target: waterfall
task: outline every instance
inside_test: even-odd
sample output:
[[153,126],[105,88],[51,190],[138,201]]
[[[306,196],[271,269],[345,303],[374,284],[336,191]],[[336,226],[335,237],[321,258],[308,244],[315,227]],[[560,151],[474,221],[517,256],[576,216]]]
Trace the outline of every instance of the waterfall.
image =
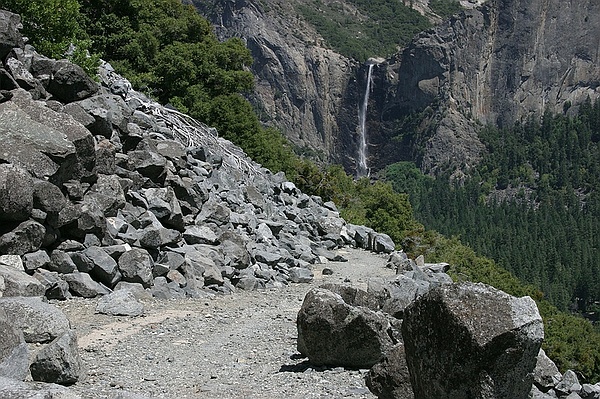
[[372,79],[373,63],[369,63],[368,68],[368,72],[365,92],[362,104],[359,108],[358,116],[359,120],[359,139],[358,156],[356,170],[357,179],[358,178],[364,177],[369,175],[369,169],[367,163],[368,150],[367,147],[367,131],[366,124],[368,103],[371,89]]

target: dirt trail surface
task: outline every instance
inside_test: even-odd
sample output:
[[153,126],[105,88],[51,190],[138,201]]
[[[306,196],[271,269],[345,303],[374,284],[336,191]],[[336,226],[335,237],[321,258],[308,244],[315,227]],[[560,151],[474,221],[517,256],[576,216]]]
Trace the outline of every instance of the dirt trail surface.
[[[309,284],[290,284],[287,288],[249,292],[240,291],[228,296],[209,296],[205,298],[165,301],[145,300],[145,316],[136,318],[108,316],[94,313],[97,300],[77,299],[56,303],[68,316],[79,337],[80,351],[86,372],[84,378],[71,388],[85,398],[134,398],[136,393],[155,398],[375,398],[364,385],[364,370],[329,369],[314,367],[298,355],[296,348],[297,333],[295,319],[307,291],[323,283],[349,281],[364,288],[369,277],[393,275],[393,270],[385,268],[386,256],[354,249],[344,249],[339,251],[349,262],[331,262],[314,266],[315,280]],[[322,270],[326,267],[333,270],[333,275],[323,275]]]

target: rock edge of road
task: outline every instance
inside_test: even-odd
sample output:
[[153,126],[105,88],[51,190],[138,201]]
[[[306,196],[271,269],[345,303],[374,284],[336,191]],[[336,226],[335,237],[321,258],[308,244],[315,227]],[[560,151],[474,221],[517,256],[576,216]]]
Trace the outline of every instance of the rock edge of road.
[[[207,294],[206,298],[171,300],[144,300],[146,310],[143,317],[114,317],[95,313],[97,299],[76,299],[53,303],[67,314],[77,335],[85,371],[82,379],[70,388],[84,398],[311,398],[376,398],[365,386],[364,375],[368,370],[347,370],[343,368],[312,367],[296,350],[296,316],[307,291],[327,282],[338,283],[347,282],[364,289],[369,278],[395,275],[394,271],[385,267],[387,256],[351,248],[345,248],[338,251],[349,262],[330,262],[313,266],[315,277],[311,283],[291,284],[285,288],[260,291],[238,291],[232,295],[218,296]],[[333,269],[333,275],[322,275],[323,268]]]

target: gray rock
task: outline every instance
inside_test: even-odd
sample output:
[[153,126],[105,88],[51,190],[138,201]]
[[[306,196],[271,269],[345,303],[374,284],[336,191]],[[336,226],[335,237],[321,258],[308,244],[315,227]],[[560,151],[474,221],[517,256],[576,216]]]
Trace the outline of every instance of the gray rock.
[[10,267],[20,271],[25,271],[24,265],[22,260],[20,256],[16,255],[0,255],[0,265],[2,265]]
[[180,143],[176,141],[172,140],[162,140],[156,143],[156,147],[159,154],[163,156],[177,164],[184,160],[186,156],[186,148]]
[[48,270],[57,272],[63,274],[72,273],[77,270],[77,266],[71,258],[69,254],[61,250],[53,250],[50,256],[51,262],[48,266]]
[[585,399],[596,399],[600,398],[600,386],[597,384],[591,385],[593,384],[583,384],[580,392],[580,396]]
[[540,349],[537,359],[536,366],[534,370],[534,384],[541,390],[545,392],[554,387],[562,380],[562,376],[554,362],[548,358],[544,350]]
[[154,144],[148,141],[142,141],[144,145],[138,146],[137,150],[128,152],[128,169],[139,172],[143,176],[147,177],[153,181],[158,182],[166,177],[166,158],[159,154]]
[[146,250],[138,248],[133,248],[132,250],[125,253],[118,259],[118,266],[122,276],[123,281],[142,284],[146,288],[152,284],[153,278],[152,272],[154,263],[152,258]]
[[244,239],[240,235],[229,234],[223,234],[220,238],[221,242],[220,247],[224,254],[225,258],[225,264],[233,267],[237,269],[244,269],[251,265],[251,260],[250,255],[246,248]]
[[204,226],[193,225],[188,227],[187,226],[183,233],[183,237],[187,244],[207,244],[214,245],[218,243],[218,238],[214,231],[210,227],[203,225]]
[[131,292],[137,300],[149,300],[152,298],[152,294],[139,283],[132,283],[121,281],[114,288],[115,291],[120,290],[125,290]]
[[92,95],[98,91],[99,85],[90,78],[81,67],[65,60],[57,60],[54,64],[52,77],[48,85],[47,89],[50,93],[61,101],[67,103],[84,99]]
[[403,275],[398,275],[396,278],[385,281],[374,279],[370,279],[368,283],[367,291],[372,295],[379,298],[381,310],[397,318],[401,319],[407,306],[414,302],[419,297],[423,295],[429,291],[431,287],[427,281],[413,279]]
[[46,290],[44,296],[49,299],[57,299],[62,300],[67,299],[72,297],[72,296],[69,290],[69,286],[67,282],[60,278],[58,272],[52,272],[38,267],[33,275],[33,277],[43,284]]
[[36,353],[35,357],[30,366],[31,375],[34,381],[39,381],[62,384],[72,384],[78,381],[82,372],[82,363],[78,352],[77,337],[74,330],[69,330]]
[[311,270],[306,268],[300,267],[293,267],[289,269],[289,280],[294,283],[310,283],[314,279],[314,275]]
[[106,139],[103,139],[96,144],[96,165],[97,173],[102,174],[111,175],[116,173],[116,159],[117,147],[110,141]]
[[172,187],[163,188],[149,189],[145,190],[144,195],[147,200],[148,206],[148,210],[156,215],[157,218],[167,227],[173,228],[182,231],[184,226],[182,210],[178,200]]
[[48,180],[59,185],[63,182],[84,177],[89,178],[94,175],[95,158],[94,139],[88,130],[69,116],[63,113],[59,113],[32,100],[27,92],[16,90],[11,101],[0,105],[0,129],[3,139],[3,146],[6,152],[0,153],[0,158],[19,165],[27,170],[35,177]]
[[374,234],[373,241],[373,245],[372,249],[376,252],[391,253],[395,250],[395,245],[392,239],[386,234],[380,233]]
[[486,285],[466,283],[439,287],[429,292],[405,309],[402,328],[407,360],[415,396],[419,398],[459,398],[464,397],[520,399],[528,397],[533,381],[533,372],[543,337],[543,324],[534,301],[530,297],[516,298]]
[[534,385],[533,384],[530,394],[529,399],[557,399],[558,397],[554,392],[553,390],[548,391],[547,393],[542,392],[541,390]]
[[39,297],[5,297],[0,299],[0,307],[5,311],[9,321],[17,328],[22,331],[26,342],[31,343],[38,343],[49,342],[60,336],[70,329],[70,323],[64,313],[55,307],[45,302]]
[[80,107],[94,119],[94,123],[89,127],[92,131],[96,130],[102,135],[109,138],[113,129],[117,129],[122,132],[127,132],[127,127],[128,121],[132,114],[132,110],[120,96],[107,94],[99,94],[75,103]]
[[106,295],[110,293],[109,289],[101,284],[93,280],[88,273],[78,272],[67,274],[61,276],[68,284],[71,292],[76,295],[86,298],[92,298],[103,295]]
[[45,287],[36,279],[22,271],[20,271],[12,267],[0,265],[0,276],[4,282],[4,292],[1,294],[6,297],[27,296],[43,296],[45,292]]
[[387,319],[383,314],[360,307],[353,307],[345,303],[340,296],[324,289],[313,289],[306,294],[297,318],[298,337],[297,348],[300,353],[307,356],[312,364],[321,365],[369,368],[383,359],[385,352],[391,348],[395,343],[388,332],[391,327]]
[[1,236],[0,237],[0,253],[8,254],[21,255],[39,250],[45,237],[46,229],[42,224],[32,220],[28,220],[21,223],[11,231]]
[[195,221],[195,225],[202,225],[208,223],[213,223],[219,226],[223,225],[229,222],[231,210],[224,205],[219,201],[218,201],[213,198],[203,204],[202,207],[201,212],[196,216]]
[[99,313],[116,316],[141,316],[144,312],[144,306],[136,297],[132,292],[126,289],[120,289],[100,298],[98,301],[96,308],[96,312]]
[[582,387],[580,383],[576,374],[571,370],[567,370],[563,375],[561,380],[555,387],[555,389],[559,394],[568,395],[573,392],[579,392]]
[[[29,354],[28,347],[21,331],[15,328],[12,322],[7,316],[4,309],[0,308],[0,335],[2,338],[0,341],[0,377],[4,377],[11,378],[23,381],[29,375]],[[2,392],[0,389],[0,396],[2,396]]]
[[368,308],[374,311],[377,311],[381,309],[380,298],[368,292],[347,284],[333,284],[327,283],[322,285],[318,288],[323,288],[341,296],[345,303],[352,306],[360,306]]
[[31,175],[23,168],[10,164],[0,164],[0,221],[23,221],[28,219],[31,214],[33,207],[33,180]]
[[47,181],[36,179],[33,186],[34,191],[33,196],[34,203],[35,208],[43,211],[48,214],[48,220],[53,227],[60,227],[57,222],[59,213],[67,204],[66,198],[64,196],[59,187]]
[[24,41],[22,36],[18,30],[22,27],[21,22],[21,17],[18,15],[4,10],[0,10],[0,60],[4,60],[6,56],[10,53],[12,49],[17,47],[20,48],[24,47]]
[[154,279],[154,283],[150,288],[151,295],[156,298],[165,300],[170,299],[180,299],[186,297],[186,292],[180,287],[178,283],[174,282],[167,282],[166,278],[161,276]]
[[146,228],[138,231],[137,234],[140,243],[144,248],[156,249],[161,247],[175,244],[181,240],[181,233],[176,230],[160,227],[150,226]]
[[158,263],[168,265],[171,270],[176,270],[180,268],[184,264],[185,260],[184,256],[178,253],[172,252],[165,252],[159,257]]
[[365,377],[365,382],[368,388],[380,399],[414,399],[414,394],[412,388],[403,344],[399,343],[389,350],[385,355],[383,360],[372,367]]
[[32,399],[45,399],[49,398],[56,399],[83,399],[78,395],[77,395],[65,387],[54,384],[28,383],[8,378],[0,377],[0,396],[4,399],[21,399],[25,398]]
[[244,275],[239,279],[235,285],[236,288],[241,289],[247,291],[251,291],[256,289],[258,285],[258,281],[256,277],[252,275]]
[[87,259],[92,266],[89,270],[89,274],[98,281],[102,283],[110,288],[114,287],[121,277],[117,262],[106,252],[101,248],[92,246],[84,250],[81,255]]
[[5,63],[6,68],[9,72],[16,83],[23,89],[28,91],[34,99],[47,98],[47,93],[41,82],[33,76],[21,61],[16,58],[9,57]]
[[99,174],[97,182],[84,197],[84,201],[87,202],[93,201],[104,216],[109,217],[113,217],[117,215],[117,211],[125,206],[126,200],[123,188],[122,188],[120,180],[116,175],[109,175]]
[[25,254],[22,258],[23,260],[23,265],[26,271],[32,273],[36,270],[40,268],[46,268],[50,264],[51,260],[46,251],[40,250],[35,252]]

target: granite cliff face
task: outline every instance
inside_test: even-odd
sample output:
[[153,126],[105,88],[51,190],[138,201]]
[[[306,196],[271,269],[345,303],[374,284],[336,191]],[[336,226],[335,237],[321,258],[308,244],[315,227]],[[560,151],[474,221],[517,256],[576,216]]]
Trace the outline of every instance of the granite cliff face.
[[[479,124],[507,126],[530,117],[539,117],[546,109],[555,112],[576,112],[577,105],[588,98],[594,100],[600,96],[600,4],[592,0],[573,1],[547,0],[491,0],[483,4],[479,1],[462,1],[464,11],[415,37],[411,44],[390,59],[378,61],[374,71],[366,125],[368,132],[368,163],[371,170],[377,170],[392,162],[403,160],[415,160],[424,171],[432,173],[449,168],[465,170],[479,160],[485,149],[476,135]],[[220,37],[238,36],[245,39],[255,59],[253,70],[258,80],[253,100],[269,124],[278,127],[297,146],[318,154],[321,160],[343,164],[348,171],[354,171],[358,148],[358,108],[363,99],[368,68],[327,48],[315,30],[298,15],[291,1],[214,0],[210,2],[194,2],[202,14],[212,19]],[[428,13],[427,1],[418,1],[413,7]]]
[[599,55],[600,33],[600,4],[594,1],[566,2],[555,0],[493,0],[478,8],[464,11],[432,30],[420,34],[400,55],[396,69],[398,78],[395,93],[386,101],[381,113],[387,121],[398,120],[408,114],[433,109],[437,115],[433,119],[437,125],[419,144],[424,150],[421,160],[422,169],[432,171],[447,160],[459,167],[476,162],[482,150],[475,133],[475,123],[507,126],[530,117],[538,117],[546,110],[556,113],[576,111],[576,105],[589,98],[595,100],[599,95],[600,74]]
[[[217,35],[222,38],[239,37],[244,39],[254,58],[253,71],[257,78],[256,88],[252,99],[259,111],[262,120],[282,130],[295,146],[302,150],[309,150],[321,160],[331,162],[341,162],[343,156],[351,150],[342,138],[351,123],[342,122],[346,113],[356,118],[354,78],[358,66],[356,62],[325,48],[315,31],[296,14],[293,3],[277,0],[262,2],[247,0],[217,0],[208,2],[193,2],[201,13],[215,24]],[[352,110],[348,112],[345,107]]]

